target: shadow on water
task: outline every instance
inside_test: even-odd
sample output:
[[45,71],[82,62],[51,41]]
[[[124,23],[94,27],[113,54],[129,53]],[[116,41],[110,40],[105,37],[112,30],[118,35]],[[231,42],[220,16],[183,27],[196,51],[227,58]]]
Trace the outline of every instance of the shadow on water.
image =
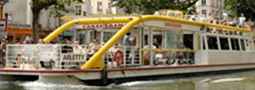
[[180,78],[176,78],[157,80],[137,81],[121,83],[119,84],[112,84],[108,86],[103,87],[95,86],[77,85],[69,84],[55,84],[42,82],[38,81],[28,82],[15,81],[15,82],[0,81],[0,90],[255,90],[255,70],[250,70],[248,71],[243,71],[224,74],[204,75],[192,77]]
[[125,89],[136,90],[255,90],[255,71],[253,70],[254,71],[248,70],[250,71],[244,71],[236,72],[225,74],[205,75],[197,77],[177,78],[169,80],[148,81],[139,81],[123,83],[117,86],[118,87],[125,90]]
[[0,81],[0,90],[23,90],[25,89],[21,86],[18,86],[16,83],[18,82],[4,81]]

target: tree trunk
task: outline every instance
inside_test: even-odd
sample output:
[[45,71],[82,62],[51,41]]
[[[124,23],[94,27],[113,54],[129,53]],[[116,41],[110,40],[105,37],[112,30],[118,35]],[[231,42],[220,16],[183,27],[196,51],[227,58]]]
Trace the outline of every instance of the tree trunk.
[[39,32],[39,16],[40,12],[38,11],[34,11],[33,14],[32,28],[32,34],[33,42],[37,43],[39,36],[38,38]]

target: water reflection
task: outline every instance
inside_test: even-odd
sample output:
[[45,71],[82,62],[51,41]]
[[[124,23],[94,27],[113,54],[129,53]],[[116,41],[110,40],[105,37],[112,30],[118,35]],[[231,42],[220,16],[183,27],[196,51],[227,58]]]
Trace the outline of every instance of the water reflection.
[[255,71],[249,71],[245,72],[241,72],[228,74],[215,75],[211,75],[200,77],[196,77],[183,79],[179,79],[167,81],[162,81],[146,82],[142,83],[144,82],[137,83],[139,82],[133,83],[134,82],[129,83],[125,83],[121,85],[122,87],[122,89],[140,90],[144,89],[149,90],[255,90]]
[[162,80],[154,81],[137,81],[125,83],[118,85],[114,85],[114,84],[104,87],[91,86],[81,85],[61,84],[57,84],[43,83],[38,81],[32,82],[7,82],[1,81],[0,84],[0,90],[255,90],[255,71],[248,71],[246,72],[241,72],[229,74],[213,75],[204,76],[198,77],[187,78],[177,79]]

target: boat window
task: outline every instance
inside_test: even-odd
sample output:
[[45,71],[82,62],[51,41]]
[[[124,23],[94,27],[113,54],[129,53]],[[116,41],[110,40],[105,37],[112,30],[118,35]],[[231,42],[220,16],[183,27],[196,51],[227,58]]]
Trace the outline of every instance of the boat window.
[[237,38],[231,38],[232,51],[233,50],[240,50],[239,43]]
[[239,40],[241,41],[240,44],[241,42],[240,46],[241,44],[241,48],[244,52],[246,50],[244,40],[243,39]]
[[103,42],[107,42],[114,34],[114,32],[102,32],[104,33],[103,38]]
[[204,51],[206,48],[205,41],[205,37],[203,35],[202,40],[202,47]]
[[193,34],[184,34],[183,39],[185,49],[186,48],[193,49]]
[[148,35],[144,35],[144,45],[149,45],[149,36]]
[[229,50],[229,47],[228,38],[222,37],[218,38],[220,39],[220,45],[222,50]]
[[155,35],[153,35],[153,46],[157,48],[162,48],[162,42],[163,36],[159,34]]
[[211,49],[217,50],[218,49],[217,38],[212,36],[208,36],[207,38],[208,44],[208,48]]
[[127,33],[124,37],[122,41],[122,44],[126,46],[135,46],[136,44],[136,35],[135,34],[130,32],[131,33]]
[[245,39],[246,44],[245,42],[246,49],[251,47],[249,46],[252,45],[252,41]]

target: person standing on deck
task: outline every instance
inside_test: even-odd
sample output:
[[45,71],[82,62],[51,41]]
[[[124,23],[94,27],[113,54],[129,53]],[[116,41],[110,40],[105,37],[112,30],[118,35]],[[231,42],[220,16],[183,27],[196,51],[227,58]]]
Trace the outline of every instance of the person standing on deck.
[[3,42],[1,40],[0,43],[0,59],[1,63],[0,63],[2,67],[3,54],[3,44],[2,46]]
[[240,27],[243,27],[245,23],[246,19],[246,18],[243,13],[242,15],[241,13],[241,17],[239,17],[239,22],[238,22]]
[[5,66],[5,60],[6,46],[6,41],[4,40],[2,40],[0,44],[0,66]]

